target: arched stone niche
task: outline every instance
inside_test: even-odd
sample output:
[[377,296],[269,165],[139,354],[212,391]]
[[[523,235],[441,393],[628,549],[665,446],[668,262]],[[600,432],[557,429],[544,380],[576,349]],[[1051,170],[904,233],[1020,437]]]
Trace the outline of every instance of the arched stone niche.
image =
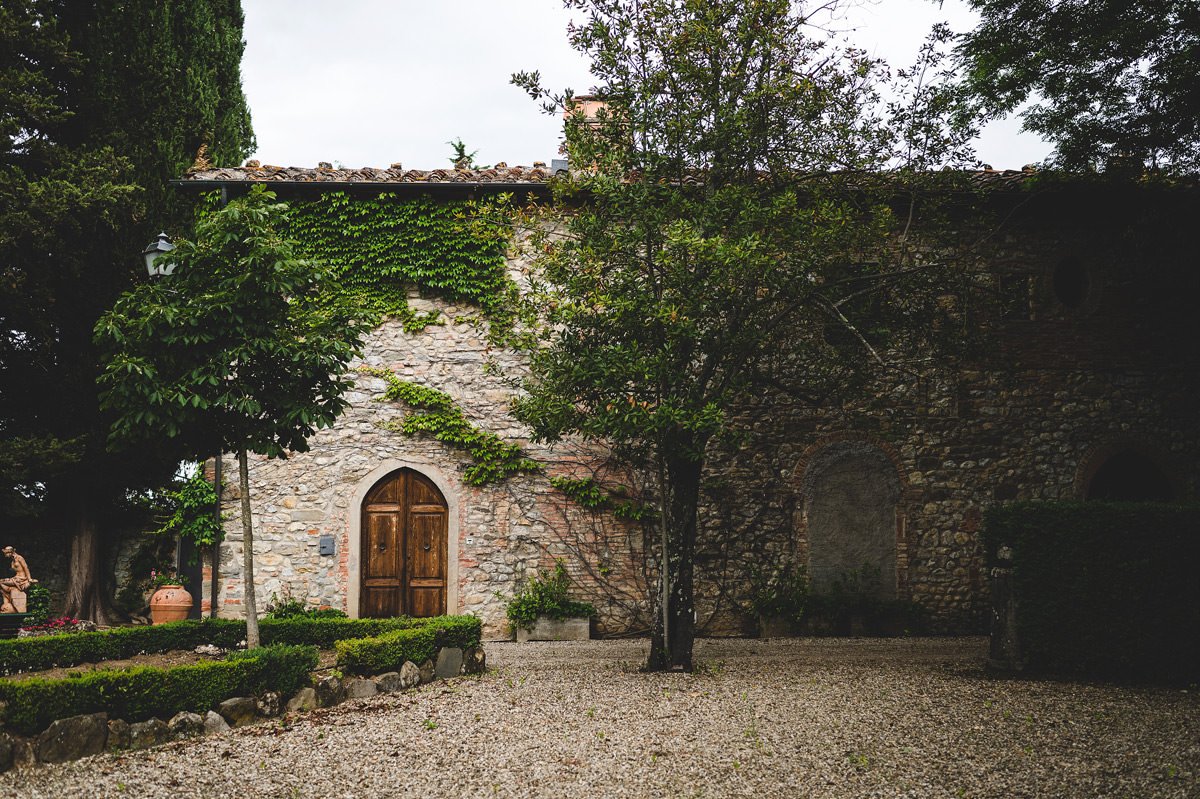
[[1175,472],[1159,449],[1141,442],[1123,438],[1114,438],[1092,447],[1081,460],[1074,487],[1075,497],[1081,500],[1106,501],[1170,501],[1179,499],[1183,493]]
[[862,579],[866,571],[878,570],[877,578],[860,583],[880,599],[894,599],[905,595],[907,560],[902,548],[904,524],[899,504],[905,489],[897,470],[898,459],[870,440],[844,437],[821,445],[798,467],[802,505],[800,531],[802,557],[806,560],[810,589],[815,593],[828,593],[836,581],[853,572]]

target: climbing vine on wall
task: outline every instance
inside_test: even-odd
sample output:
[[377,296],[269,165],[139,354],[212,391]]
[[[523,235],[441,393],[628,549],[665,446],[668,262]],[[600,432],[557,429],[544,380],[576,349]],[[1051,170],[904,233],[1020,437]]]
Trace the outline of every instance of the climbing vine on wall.
[[626,496],[627,489],[622,486],[607,488],[590,478],[580,480],[564,477],[551,477],[550,481],[552,485],[578,504],[592,510],[607,510],[612,512],[614,518],[623,519],[641,520],[651,509],[647,506]]
[[415,314],[406,302],[409,285],[450,301],[466,301],[479,307],[493,326],[508,327],[517,291],[504,269],[508,235],[502,228],[477,223],[471,218],[469,202],[397,197],[393,194],[352,198],[343,193],[331,193],[314,200],[292,202],[289,235],[300,242],[299,255],[325,262],[333,271],[340,286],[369,309],[401,319],[407,331],[417,332],[429,324],[440,323],[439,313]]
[[[383,379],[388,384],[381,400],[401,402],[424,413],[408,415],[400,419],[380,423],[379,427],[409,436],[419,432],[427,432],[443,443],[464,449],[471,455],[474,463],[464,471],[464,482],[477,486],[499,481],[518,473],[541,473],[543,465],[526,455],[518,446],[506,443],[494,434],[471,425],[449,395],[435,389],[403,380],[386,368],[360,367],[360,372]],[[610,511],[616,519],[640,520],[652,509],[627,495],[628,489],[622,486],[606,488],[590,478],[580,480],[564,477],[552,477],[549,482],[567,497],[587,509]]]
[[362,367],[361,372],[385,379],[388,385],[382,399],[401,402],[424,413],[408,415],[400,419],[382,423],[381,427],[409,436],[421,431],[428,432],[443,443],[466,450],[475,462],[464,471],[464,482],[473,485],[482,485],[504,479],[518,472],[542,472],[541,464],[527,456],[518,446],[506,443],[493,433],[479,429],[468,421],[449,395],[432,388],[404,381],[387,369]]

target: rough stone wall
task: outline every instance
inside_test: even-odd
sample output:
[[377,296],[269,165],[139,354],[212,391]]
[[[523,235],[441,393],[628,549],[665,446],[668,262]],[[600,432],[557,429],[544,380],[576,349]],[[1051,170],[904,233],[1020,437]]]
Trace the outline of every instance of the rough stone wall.
[[[472,423],[524,448],[529,455],[545,464],[545,474],[526,474],[483,486],[466,485],[462,476],[471,458],[421,432],[410,438],[379,426],[408,412],[402,405],[378,400],[387,387],[383,378],[357,373],[348,411],[334,425],[310,438],[310,451],[277,461],[251,455],[250,479],[255,541],[256,600],[260,611],[275,597],[299,599],[312,606],[330,606],[357,615],[350,596],[360,565],[351,558],[355,508],[353,497],[367,476],[382,468],[408,466],[441,479],[457,525],[450,530],[456,600],[449,612],[472,612],[483,618],[488,636],[500,635],[505,625],[504,605],[520,578],[552,565],[555,557],[563,557],[577,585],[578,598],[593,601],[601,611],[601,631],[617,631],[639,623],[642,575],[635,555],[640,549],[640,527],[577,507],[549,483],[550,476],[603,476],[601,452],[571,445],[542,446],[529,443],[526,430],[505,414],[510,389],[483,365],[491,357],[506,375],[521,367],[513,353],[490,352],[476,310],[415,298],[409,300],[418,312],[440,308],[447,322],[416,334],[405,333],[400,323],[389,320],[368,337],[364,361],[351,365],[388,368],[402,378],[448,393]],[[227,536],[220,553],[219,616],[243,616],[242,537],[236,459],[225,456],[226,489],[223,498]],[[330,534],[336,539],[335,555],[319,555],[319,539]]]
[[[996,350],[989,359],[942,377],[928,375],[880,387],[874,402],[813,411],[776,396],[750,398],[733,420],[748,436],[739,446],[712,450],[703,488],[696,576],[698,630],[708,634],[750,633],[748,576],[787,560],[808,564],[810,535],[827,534],[830,508],[821,508],[831,452],[850,449],[874,472],[872,524],[876,529],[894,519],[894,551],[878,558],[888,572],[886,593],[922,602],[939,632],[984,631],[988,584],[981,570],[980,520],[983,509],[997,502],[1083,498],[1099,464],[1123,446],[1135,447],[1159,462],[1176,498],[1194,498],[1200,488],[1200,433],[1193,410],[1195,358],[1180,364],[1168,355],[1174,330],[1163,335],[1153,272],[1161,267],[1117,229],[1091,223],[1038,228],[994,237],[989,269],[1019,288],[1016,314],[995,324]],[[492,358],[510,375],[522,366],[515,354],[490,350],[475,310],[413,299],[414,310],[440,307],[448,323],[411,335],[389,321],[371,335],[364,363],[449,393],[473,423],[521,446],[547,470],[476,488],[462,482],[467,456],[423,434],[408,438],[377,426],[405,410],[373,399],[386,388],[380,378],[360,377],[348,411],[333,428],[314,435],[311,450],[282,461],[251,460],[259,608],[277,594],[357,613],[350,600],[359,565],[350,558],[356,491],[376,471],[406,464],[441,480],[452,508],[453,612],[476,612],[490,637],[504,631],[504,603],[521,578],[563,556],[581,597],[598,604],[602,633],[647,628],[645,547],[656,540],[638,525],[579,508],[548,483],[550,475],[592,476],[633,482],[604,472],[602,452],[576,446],[540,447],[505,413],[509,387],[484,366]],[[235,486],[225,490],[228,539],[221,549],[219,613],[242,615],[241,537]],[[1087,270],[1085,291],[1062,302],[1059,272],[1066,257]],[[321,535],[335,536],[336,554],[317,554]],[[226,457],[226,476],[236,475],[235,463]],[[859,479],[849,473],[839,478],[845,487]]]
[[[924,604],[937,632],[986,631],[988,585],[981,568],[980,515],[990,504],[1024,500],[1084,500],[1091,477],[1107,458],[1128,447],[1158,465],[1171,498],[1194,499],[1200,492],[1200,424],[1194,412],[1196,357],[1182,341],[1193,341],[1181,299],[1163,296],[1162,286],[1195,287],[1195,266],[1182,246],[1159,245],[1152,261],[1141,247],[1130,245],[1125,227],[1038,230],[999,237],[988,263],[994,271],[1022,274],[1029,291],[1024,314],[995,323],[995,346],[988,360],[937,380],[931,376],[878,389],[874,402],[812,412],[780,398],[756,397],[735,420],[752,438],[734,452],[712,452],[697,567],[700,628],[711,635],[750,631],[748,577],[750,570],[789,559],[808,564],[813,506],[824,498],[809,495],[824,455],[850,442],[873,449],[894,466],[902,490],[895,505],[897,594]],[[1082,303],[1068,308],[1054,294],[1055,269],[1066,257],[1080,257],[1089,270],[1090,285]]]

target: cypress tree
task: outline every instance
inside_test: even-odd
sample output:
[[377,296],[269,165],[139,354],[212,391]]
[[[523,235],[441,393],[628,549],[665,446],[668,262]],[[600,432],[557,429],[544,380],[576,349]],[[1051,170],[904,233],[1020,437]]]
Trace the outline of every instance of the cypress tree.
[[80,618],[107,621],[107,587],[103,573],[105,546],[121,527],[119,511],[129,491],[159,481],[173,469],[175,453],[165,448],[112,449],[106,444],[111,420],[101,412],[97,398],[97,355],[91,338],[94,325],[120,294],[146,278],[139,253],[160,229],[177,234],[187,223],[189,208],[166,185],[200,157],[219,163],[237,163],[253,149],[253,136],[240,78],[243,17],[239,0],[13,0],[0,12],[0,330],[0,510],[18,548],[30,539],[61,536],[70,560],[63,613]]

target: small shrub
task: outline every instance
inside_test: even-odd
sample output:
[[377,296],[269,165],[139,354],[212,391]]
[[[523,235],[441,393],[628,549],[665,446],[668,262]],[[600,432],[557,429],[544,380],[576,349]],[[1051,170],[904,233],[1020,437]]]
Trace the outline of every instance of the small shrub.
[[517,594],[507,603],[506,614],[514,630],[518,628],[533,629],[539,614],[557,620],[569,618],[590,617],[597,615],[594,606],[590,603],[570,601],[567,597],[570,581],[562,560],[558,559],[553,570],[545,570],[532,580],[519,587]]
[[25,593],[27,598],[26,610],[30,615],[26,620],[27,626],[32,627],[45,624],[50,621],[50,609],[52,596],[50,589],[39,583],[35,583],[28,587]]
[[272,601],[266,608],[266,619],[284,619],[297,617],[318,618],[347,618],[347,614],[340,610],[332,608],[316,608],[308,606],[301,601],[287,596],[283,599],[279,599],[272,593]]
[[473,616],[445,616],[428,619],[409,620],[416,623],[409,629],[392,630],[377,637],[338,641],[336,645],[338,656],[337,667],[349,673],[366,675],[398,670],[407,660],[419,664],[433,657],[441,647],[469,648],[479,644],[482,627],[481,621]]
[[818,634],[846,635],[857,634],[873,636],[907,636],[923,634],[927,628],[927,615],[923,606],[916,601],[899,599],[883,599],[879,597],[881,570],[870,563],[863,563],[861,567],[842,573],[833,583],[828,593],[810,595],[808,607],[808,624],[811,632]]
[[751,572],[752,600],[752,609],[756,617],[761,620],[770,618],[783,617],[796,624],[801,620],[808,602],[808,584],[803,568],[791,562],[787,562],[768,576],[756,570]]

